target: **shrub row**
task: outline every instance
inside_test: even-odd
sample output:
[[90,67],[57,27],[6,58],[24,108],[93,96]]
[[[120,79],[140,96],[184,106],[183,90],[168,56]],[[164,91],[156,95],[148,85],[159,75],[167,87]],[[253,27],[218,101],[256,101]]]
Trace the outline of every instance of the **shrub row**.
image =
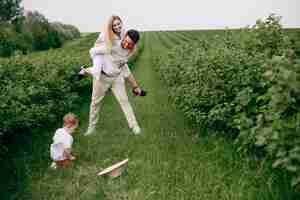
[[90,64],[90,59],[88,51],[97,36],[94,34],[70,44],[63,48],[59,49],[33,53],[26,56],[16,56],[8,59],[4,58],[0,59],[0,152],[0,157],[5,154],[5,146],[3,146],[6,141],[10,141],[9,138],[17,138],[21,135],[28,135],[32,134],[32,130],[45,126],[50,126],[61,119],[62,115],[70,111],[75,111],[86,97],[86,95],[82,95],[85,91],[89,89],[90,83],[88,79],[81,81],[77,81],[77,75],[80,65],[85,64]]
[[157,65],[162,76],[170,88],[169,92],[175,103],[186,115],[204,128],[231,135],[239,145],[239,150],[246,151],[261,149],[273,162],[273,167],[279,167],[293,174],[292,185],[296,186],[300,184],[300,67],[300,61],[293,49],[297,48],[291,40],[285,33],[280,24],[280,18],[271,14],[265,21],[260,20],[252,27],[233,32],[228,30],[222,35],[217,35],[211,40],[200,39],[196,44],[187,44],[176,47],[164,57],[159,57]]

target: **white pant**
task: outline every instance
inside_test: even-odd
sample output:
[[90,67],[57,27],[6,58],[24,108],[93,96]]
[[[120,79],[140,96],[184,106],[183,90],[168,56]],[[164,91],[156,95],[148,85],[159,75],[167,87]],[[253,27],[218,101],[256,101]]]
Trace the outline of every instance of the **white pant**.
[[[129,127],[130,128],[134,128],[132,127],[138,126],[133,110],[129,102],[128,97],[126,92],[125,83],[124,77],[121,75],[115,78],[108,77],[103,74],[101,74],[100,79],[93,78],[93,85],[92,98],[90,106],[89,125],[88,130],[94,130],[98,121],[99,117],[99,113],[101,105],[101,102],[105,95],[106,91],[110,88],[111,88],[113,93],[120,105],[124,113],[128,123]],[[108,119],[106,120],[110,120],[112,119]]]
[[98,80],[99,80],[103,66],[104,65],[108,63],[104,62],[107,60],[104,59],[104,55],[99,54],[99,55],[92,53],[95,48],[92,48],[90,51],[91,58],[93,62],[93,66],[86,69],[92,76],[92,77],[97,79]]

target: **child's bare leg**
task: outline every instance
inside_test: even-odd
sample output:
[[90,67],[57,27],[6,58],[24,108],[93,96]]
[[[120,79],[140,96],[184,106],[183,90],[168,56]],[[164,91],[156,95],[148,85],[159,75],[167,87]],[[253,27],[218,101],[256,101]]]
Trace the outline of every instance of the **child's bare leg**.
[[56,165],[60,168],[66,168],[70,166],[71,166],[72,162],[70,159],[66,159],[64,160],[56,161]]

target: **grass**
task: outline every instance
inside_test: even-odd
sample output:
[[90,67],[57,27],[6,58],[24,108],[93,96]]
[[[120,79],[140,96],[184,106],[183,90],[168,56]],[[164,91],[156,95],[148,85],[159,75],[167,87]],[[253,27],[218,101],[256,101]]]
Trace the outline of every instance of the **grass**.
[[81,37],[85,37],[93,33],[94,32],[82,32],[80,33]]
[[[142,134],[137,136],[133,135],[128,128],[125,118],[117,102],[110,93],[105,97],[96,134],[86,137],[82,135],[87,126],[89,106],[88,102],[83,104],[81,109],[78,113],[80,117],[80,127],[75,137],[74,150],[78,158],[71,168],[63,170],[53,170],[49,169],[50,162],[48,149],[55,129],[47,131],[47,138],[40,139],[35,142],[32,150],[33,154],[17,161],[24,167],[25,175],[21,181],[22,189],[12,195],[10,199],[35,200],[97,200],[101,199],[114,200],[126,199],[133,200],[223,200],[286,199],[295,199],[299,197],[290,190],[287,179],[284,175],[274,173],[267,162],[256,162],[237,153],[232,145],[224,138],[211,134],[202,133],[183,117],[182,113],[172,106],[168,97],[168,90],[160,80],[155,70],[154,56],[162,53],[167,50],[158,41],[153,33],[145,33],[145,47],[136,64],[134,74],[148,94],[146,97],[133,97],[130,93],[130,100],[142,129]],[[129,164],[125,173],[120,178],[112,179],[95,176],[99,170],[125,158],[129,158]]]

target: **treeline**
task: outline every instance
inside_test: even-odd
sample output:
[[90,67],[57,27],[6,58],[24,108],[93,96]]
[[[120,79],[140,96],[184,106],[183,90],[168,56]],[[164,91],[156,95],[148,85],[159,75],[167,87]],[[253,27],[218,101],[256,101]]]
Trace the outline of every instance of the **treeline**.
[[233,138],[238,146],[238,150],[242,152],[255,152],[255,155],[266,157],[272,161],[274,168],[280,168],[292,175],[291,185],[296,187],[300,186],[300,62],[299,47],[300,36],[299,32],[287,33],[280,24],[280,17],[271,14],[266,20],[258,20],[254,26],[236,31],[228,30],[214,36],[200,38],[197,42],[191,43],[175,47],[166,57],[160,57],[158,65],[162,76],[170,88],[169,93],[173,98],[177,106],[191,119],[200,125],[203,131],[222,133]]
[[33,51],[46,50],[52,48],[60,48],[65,41],[80,37],[80,32],[75,26],[63,24],[59,22],[52,23],[47,20],[45,16],[40,13],[36,11],[32,11],[24,12],[20,5],[21,0],[4,0],[0,2],[0,57],[6,57],[17,54],[26,54]]

